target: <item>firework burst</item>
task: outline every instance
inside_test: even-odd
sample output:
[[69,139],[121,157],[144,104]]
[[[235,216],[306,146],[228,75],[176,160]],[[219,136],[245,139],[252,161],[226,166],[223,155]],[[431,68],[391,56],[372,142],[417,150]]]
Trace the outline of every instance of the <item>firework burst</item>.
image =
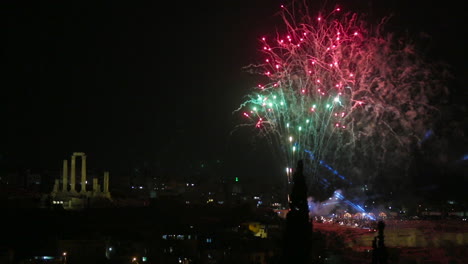
[[415,143],[420,141],[437,111],[433,99],[446,93],[445,85],[436,78],[435,68],[424,62],[410,43],[383,33],[384,18],[377,27],[372,29],[355,13],[344,13],[339,7],[326,14],[309,15],[306,8],[291,11],[282,6],[281,16],[285,27],[275,37],[260,37],[263,62],[245,67],[249,72],[260,75],[264,81],[256,86],[237,110],[245,118],[242,126],[249,125],[255,128],[259,136],[265,137],[277,151],[285,165],[287,175],[292,176],[292,168],[298,159],[308,160],[309,174],[317,180],[325,162],[343,171],[354,180],[360,179],[367,180],[379,174],[379,170],[396,166],[407,168],[410,149]]

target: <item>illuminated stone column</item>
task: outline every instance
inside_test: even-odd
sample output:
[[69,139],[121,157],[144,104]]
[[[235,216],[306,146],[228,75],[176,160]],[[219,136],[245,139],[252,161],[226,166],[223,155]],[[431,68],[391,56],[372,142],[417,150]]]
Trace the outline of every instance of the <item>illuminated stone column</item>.
[[67,192],[68,190],[68,162],[67,160],[63,160],[63,171],[62,190],[63,192]]
[[76,160],[76,156],[73,155],[71,158],[71,163],[70,180],[70,192],[75,193],[76,193],[75,184],[75,170]]
[[110,192],[109,191],[109,172],[105,171],[107,172],[104,172],[104,188],[103,192],[106,193]]
[[86,192],[86,156],[84,155],[80,157],[82,161],[81,164],[81,192],[84,193]]
[[55,179],[54,185],[53,188],[52,195],[55,196],[55,193],[56,195],[59,189],[59,179]]
[[109,172],[105,171],[107,172],[104,172],[104,179],[103,194],[104,196],[110,199],[111,197],[110,198],[109,185]]
[[96,193],[99,191],[98,188],[98,180],[97,178],[93,178],[93,192]]
[[91,195],[95,197],[97,197],[101,195],[100,184],[99,186],[98,180],[97,178],[93,178],[93,191]]

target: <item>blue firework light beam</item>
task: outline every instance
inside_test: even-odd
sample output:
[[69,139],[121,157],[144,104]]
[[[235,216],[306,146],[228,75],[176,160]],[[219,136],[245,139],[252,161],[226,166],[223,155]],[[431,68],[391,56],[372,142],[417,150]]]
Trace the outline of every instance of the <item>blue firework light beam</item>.
[[[346,178],[346,177],[340,174],[337,170],[333,168],[322,160],[319,160],[319,165],[320,165],[330,171],[334,175],[335,175],[346,183],[350,185],[352,185],[352,182],[347,179]],[[313,153],[309,150],[303,150],[309,155],[309,159],[314,160],[315,160],[315,157]],[[329,185],[329,182],[324,178],[319,179]]]

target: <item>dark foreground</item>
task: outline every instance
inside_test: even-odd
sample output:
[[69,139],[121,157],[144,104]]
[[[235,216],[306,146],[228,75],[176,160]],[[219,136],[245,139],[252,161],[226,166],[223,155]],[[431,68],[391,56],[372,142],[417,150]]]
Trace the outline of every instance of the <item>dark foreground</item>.
[[[190,206],[161,201],[148,207],[134,208],[111,208],[91,209],[75,212],[45,209],[3,209],[4,230],[0,239],[0,263],[67,263],[71,264],[116,263],[227,263],[268,264],[279,263],[282,248],[284,221],[270,210],[254,208],[246,205],[226,206],[194,205]],[[468,223],[459,220],[411,221],[388,220],[385,235],[389,256],[389,263],[467,263]],[[328,223],[314,223],[313,243],[312,247],[314,263],[371,263],[372,255],[372,238],[377,235],[374,230]]]

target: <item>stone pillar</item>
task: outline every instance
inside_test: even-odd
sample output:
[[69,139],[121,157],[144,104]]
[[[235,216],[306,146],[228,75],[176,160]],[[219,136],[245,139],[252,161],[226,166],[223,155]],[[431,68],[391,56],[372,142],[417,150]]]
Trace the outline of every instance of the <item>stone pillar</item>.
[[62,190],[63,192],[67,192],[68,190],[68,162],[67,160],[63,160],[63,171]]
[[53,188],[52,194],[54,197],[56,193],[57,193],[59,189],[59,179],[55,179],[54,185]]
[[98,180],[97,178],[93,178],[93,192],[96,193],[99,191],[98,186]]
[[110,192],[109,191],[109,172],[105,171],[107,172],[104,172],[104,188],[103,192],[106,193]]
[[107,199],[111,199],[111,198],[109,190],[109,172],[107,171],[105,172],[104,173],[104,181],[103,192],[103,196],[109,198]]
[[82,155],[84,156],[81,156],[81,175],[81,192],[84,193],[86,192],[86,156]]
[[75,193],[76,193],[75,184],[75,170],[76,160],[76,156],[73,155],[71,158],[71,163],[70,180],[70,192]]

